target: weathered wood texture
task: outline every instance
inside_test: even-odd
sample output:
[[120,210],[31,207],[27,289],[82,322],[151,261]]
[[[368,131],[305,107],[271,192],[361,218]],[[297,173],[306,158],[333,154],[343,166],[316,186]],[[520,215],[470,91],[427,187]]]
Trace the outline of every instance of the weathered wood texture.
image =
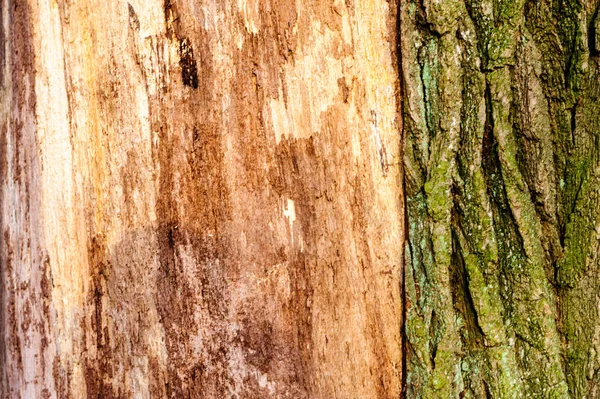
[[5,398],[265,398],[397,398],[401,387],[401,277],[403,209],[400,149],[400,99],[396,47],[396,4],[383,0],[309,1],[115,0],[1,0],[0,73],[0,397]]
[[404,104],[406,205],[409,230],[406,254],[407,348],[407,386],[409,398],[600,398],[600,161],[600,26],[597,0],[408,0],[401,3],[400,17]]

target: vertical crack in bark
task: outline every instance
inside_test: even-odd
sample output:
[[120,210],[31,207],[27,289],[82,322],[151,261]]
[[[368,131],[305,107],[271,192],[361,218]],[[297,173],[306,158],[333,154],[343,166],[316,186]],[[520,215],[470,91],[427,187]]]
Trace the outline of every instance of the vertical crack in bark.
[[461,335],[464,347],[469,350],[482,349],[484,346],[484,333],[479,323],[477,312],[471,291],[469,287],[469,278],[458,236],[456,229],[459,229],[457,216],[455,219],[452,237],[452,250],[451,276],[452,298],[454,307],[457,313],[464,319],[465,325],[465,333]]
[[590,23],[588,27],[588,46],[590,53],[591,57],[598,57],[600,54],[600,20],[598,17],[600,9],[600,6],[597,6],[596,10],[595,10],[590,19]]
[[409,227],[406,190],[406,183],[404,173],[404,160],[405,130],[404,115],[405,111],[404,92],[404,84],[402,70],[402,66],[401,25],[402,22],[401,15],[402,0],[398,0],[396,6],[396,46],[397,66],[399,86],[399,117],[401,125],[399,132],[399,147],[401,186],[401,202],[402,208],[400,211],[403,216],[403,227],[404,231],[402,236],[404,240],[401,244],[402,248],[401,252],[402,256],[401,262],[402,266],[401,273],[401,285],[400,289],[401,293],[402,309],[401,336],[401,352],[402,356],[401,363],[401,399],[407,399],[407,361],[408,353],[406,329],[407,311],[408,304],[406,292],[406,252],[409,244],[408,235]]
[[[408,233],[409,229],[408,222],[408,215],[406,203],[407,199],[406,194],[406,186],[403,173],[402,176],[402,201],[403,207],[402,211],[404,215],[404,234],[403,232],[404,242],[401,243],[402,247],[402,272],[401,289],[402,311],[401,335],[402,339],[402,398],[406,399],[407,391],[406,392],[407,376],[407,354],[408,356],[407,343],[406,326],[408,303],[406,292],[406,256],[405,252],[409,244],[408,241]],[[404,124],[401,134],[401,149],[404,145]],[[402,150],[400,154],[404,154]]]

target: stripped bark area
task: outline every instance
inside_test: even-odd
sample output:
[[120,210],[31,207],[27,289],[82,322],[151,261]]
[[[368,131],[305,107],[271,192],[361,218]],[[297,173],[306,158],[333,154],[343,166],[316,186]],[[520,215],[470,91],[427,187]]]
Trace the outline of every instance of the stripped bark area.
[[402,273],[403,211],[399,72],[397,66],[397,4],[383,0],[325,2],[155,0],[101,1],[1,0],[0,61],[0,398],[398,398],[402,379]]
[[599,179],[600,75],[598,36],[598,1],[502,0],[403,1],[400,8],[402,74],[404,94],[405,169],[408,225],[406,251],[406,326],[407,398],[594,398],[599,396],[600,343],[599,296],[600,183]]

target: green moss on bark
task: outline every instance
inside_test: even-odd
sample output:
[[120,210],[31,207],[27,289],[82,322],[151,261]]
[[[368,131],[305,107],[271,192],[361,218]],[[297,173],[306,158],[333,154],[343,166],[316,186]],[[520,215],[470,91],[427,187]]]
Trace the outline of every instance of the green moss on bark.
[[600,367],[600,327],[598,323],[598,255],[600,235],[600,186],[598,166],[600,124],[598,64],[591,18],[596,14],[575,1],[528,0],[512,1],[471,0],[443,2],[430,0],[401,2],[401,34],[405,105],[404,113],[407,214],[410,226],[407,244],[407,396],[413,398],[487,397],[498,398],[585,398],[596,392]]

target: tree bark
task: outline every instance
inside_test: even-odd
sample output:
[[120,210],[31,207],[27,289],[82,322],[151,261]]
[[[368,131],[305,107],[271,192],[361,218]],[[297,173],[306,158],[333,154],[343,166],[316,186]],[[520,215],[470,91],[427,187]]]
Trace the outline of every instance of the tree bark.
[[398,398],[402,379],[402,271],[403,216],[400,91],[396,49],[397,4],[383,0],[322,2],[145,0],[99,1],[1,0],[0,211],[0,397],[5,398]]
[[405,174],[408,224],[406,252],[406,326],[407,398],[600,398],[599,242],[600,236],[599,112],[600,80],[600,26],[597,1],[511,0],[425,0],[401,2],[401,54],[404,89]]
[[232,397],[335,398],[600,398],[600,21],[598,0],[443,0],[296,2],[287,0],[222,2],[179,0],[81,1],[1,0],[0,71],[0,398],[221,398]]

